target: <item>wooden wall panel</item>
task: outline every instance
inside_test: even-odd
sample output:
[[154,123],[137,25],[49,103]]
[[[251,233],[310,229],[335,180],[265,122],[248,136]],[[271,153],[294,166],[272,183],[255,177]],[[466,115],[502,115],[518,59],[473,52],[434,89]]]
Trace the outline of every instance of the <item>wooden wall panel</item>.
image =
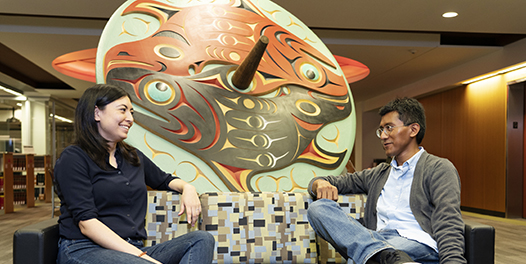
[[461,178],[462,186],[462,206],[497,212],[505,212],[506,186],[506,154],[505,150],[506,126],[506,90],[501,83],[487,85],[483,87],[461,87],[418,99],[426,109],[428,130],[422,145],[430,153],[447,158],[453,162],[457,169]]
[[483,192],[482,208],[488,210],[502,212],[506,212],[506,104],[507,87],[505,83],[497,82],[498,78],[492,81],[485,82],[467,87],[468,105],[468,131],[469,135],[466,149],[472,155],[468,155],[467,165],[471,165],[472,169],[467,176],[481,180],[483,188],[475,191]]
[[426,113],[426,133],[423,140],[421,145],[424,146],[425,150],[430,153],[442,153],[441,130],[442,126],[442,94],[438,94],[434,96],[429,96],[418,100],[425,107]]

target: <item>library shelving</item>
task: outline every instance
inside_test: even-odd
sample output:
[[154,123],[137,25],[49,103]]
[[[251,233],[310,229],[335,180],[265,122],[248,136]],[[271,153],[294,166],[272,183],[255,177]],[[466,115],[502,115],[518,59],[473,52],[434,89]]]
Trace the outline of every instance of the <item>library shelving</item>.
[[14,204],[25,204],[29,207],[35,207],[35,199],[45,200],[45,202],[51,202],[52,181],[50,173],[51,163],[51,159],[49,155],[40,156],[36,156],[32,154],[24,154],[2,153],[1,161],[3,170],[0,176],[0,203],[3,208],[5,213],[10,213],[14,212]]

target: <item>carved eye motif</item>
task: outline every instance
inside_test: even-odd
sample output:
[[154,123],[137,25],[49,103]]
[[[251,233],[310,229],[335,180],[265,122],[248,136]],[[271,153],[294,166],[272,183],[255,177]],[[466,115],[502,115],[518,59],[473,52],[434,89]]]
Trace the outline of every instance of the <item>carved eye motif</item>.
[[162,45],[159,45],[154,48],[154,52],[159,56],[165,59],[172,60],[177,60],[182,59],[184,54],[182,50],[181,50],[177,47],[169,45],[164,44],[160,44]]
[[159,105],[166,105],[170,103],[174,100],[176,94],[174,88],[170,85],[162,81],[154,80],[149,82],[145,86],[144,91],[147,98],[153,103]]
[[304,63],[306,64],[301,65],[300,70],[303,76],[307,79],[313,82],[317,82],[320,79],[321,75],[319,71],[314,65],[308,63]]

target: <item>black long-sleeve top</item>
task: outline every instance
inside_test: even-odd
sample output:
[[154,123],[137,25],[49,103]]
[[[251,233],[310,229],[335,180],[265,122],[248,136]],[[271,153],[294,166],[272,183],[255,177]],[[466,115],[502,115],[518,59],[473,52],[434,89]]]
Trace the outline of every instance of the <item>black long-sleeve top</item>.
[[[163,190],[169,190],[168,183],[175,177],[163,171],[141,152],[137,150],[140,161],[140,167],[135,167],[126,161],[117,149],[115,156],[119,167],[115,168],[108,163],[109,170],[101,169],[79,146],[69,146],[63,151],[54,168],[54,175],[59,187],[59,195],[61,199],[59,226],[60,236],[69,239],[80,239],[87,238],[82,234],[78,225],[80,221],[96,218],[106,225],[116,233],[123,238],[146,239],[146,232],[144,228],[147,200],[147,185],[154,189]],[[109,155],[106,155],[105,160],[109,161]]]

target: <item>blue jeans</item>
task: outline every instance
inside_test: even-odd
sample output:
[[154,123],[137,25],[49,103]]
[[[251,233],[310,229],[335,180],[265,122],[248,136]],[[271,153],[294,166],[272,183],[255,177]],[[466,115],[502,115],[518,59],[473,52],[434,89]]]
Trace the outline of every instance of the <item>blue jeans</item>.
[[353,218],[347,215],[336,202],[326,199],[320,199],[310,204],[308,211],[308,218],[311,225],[317,234],[330,243],[344,258],[353,260],[357,263],[366,263],[373,256],[382,250],[392,248],[404,251],[416,262],[434,264],[439,264],[438,253],[430,247],[417,241],[401,237],[396,230],[387,230],[375,231],[368,229]]
[[[143,251],[146,251],[148,255],[164,264],[189,263],[203,264],[212,262],[213,258],[215,243],[214,237],[206,231],[196,231],[174,238],[171,240],[149,247],[144,247],[142,240],[128,240],[129,243],[137,247]],[[119,263],[136,264],[152,264],[147,260],[134,255],[104,248],[88,239],[70,240],[61,238],[59,242],[59,251],[57,260],[57,264],[73,263],[80,264],[115,264]]]

